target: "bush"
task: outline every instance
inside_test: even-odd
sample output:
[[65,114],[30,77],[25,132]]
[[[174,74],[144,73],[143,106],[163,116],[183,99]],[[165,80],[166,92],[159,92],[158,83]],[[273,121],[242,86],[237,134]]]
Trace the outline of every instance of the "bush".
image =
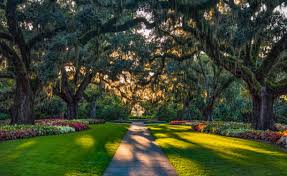
[[200,132],[203,132],[207,126],[207,124],[205,123],[199,123],[193,126],[193,130]]
[[263,140],[269,142],[276,143],[276,141],[277,141],[281,138],[282,134],[280,132],[268,131],[264,131],[262,132],[261,132],[259,136],[261,140]]
[[0,126],[0,139],[1,141],[6,140],[17,139],[31,137],[38,136],[51,135],[55,135],[67,133],[84,130],[88,128],[89,121],[85,120],[71,120],[71,121],[60,119],[43,119],[41,120],[36,120],[36,125],[8,125]]
[[[241,123],[235,122],[224,122],[220,121],[210,122],[191,121],[187,123],[192,126],[193,131],[202,132],[221,135],[225,136],[236,137],[247,139],[261,140],[275,144],[282,145],[282,146],[287,147],[287,130],[283,131],[271,131],[267,130],[267,131],[254,130],[252,129],[250,124]],[[176,122],[176,120],[174,124],[181,124],[182,121]],[[286,129],[282,127],[282,125],[281,124],[282,129]]]
[[25,138],[37,136],[51,135],[55,135],[60,134],[71,132],[76,130],[72,129],[74,130],[68,129],[70,130],[65,129],[65,131],[58,127],[41,125],[5,125],[7,126],[2,126],[0,129],[0,140],[7,140]]
[[129,118],[128,117],[128,110],[127,106],[123,105],[118,97],[114,96],[105,96],[98,100],[98,106],[97,117],[102,119],[109,120],[116,120],[121,119],[121,120]]
[[36,105],[35,110],[35,114],[38,119],[41,118],[45,118],[49,116],[62,116],[62,114],[65,110],[66,104],[58,97],[54,96],[49,99],[39,103],[39,104]]
[[275,129],[273,130],[280,131],[286,131],[287,129],[287,125],[278,123],[277,123],[275,124],[274,124],[273,128]]
[[37,119],[36,124],[40,124],[52,126],[68,126],[73,128],[77,131],[79,131],[87,129],[88,127],[89,122],[84,120],[71,120],[55,119],[41,119],[43,120],[38,120]]
[[0,141],[7,140],[19,139],[24,138],[37,136],[37,132],[31,129],[18,129],[16,130],[11,131],[7,130],[0,130]]
[[70,133],[71,132],[75,132],[76,131],[73,127],[67,126],[56,126],[57,129],[58,127],[60,134]]
[[165,104],[161,106],[158,111],[156,115],[156,116],[158,119],[159,120],[164,120],[168,121],[173,120],[177,118],[177,114],[176,109],[174,106],[176,105],[170,104]]

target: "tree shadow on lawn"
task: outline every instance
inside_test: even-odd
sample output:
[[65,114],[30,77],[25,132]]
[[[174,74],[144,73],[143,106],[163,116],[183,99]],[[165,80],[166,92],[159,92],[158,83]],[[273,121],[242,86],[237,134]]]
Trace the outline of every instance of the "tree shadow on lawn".
[[[187,128],[182,129],[178,128],[171,129],[166,126],[160,126],[155,128],[151,127],[153,135],[157,138],[157,142],[168,156],[171,162],[175,167],[180,175],[283,175],[287,173],[287,169],[286,165],[287,159],[287,154],[279,149],[278,147],[267,144],[254,141],[220,136],[215,135],[191,132]],[[160,137],[162,133],[165,134]]]
[[0,144],[0,175],[8,176],[9,175],[100,175],[102,174],[112,158],[114,153],[127,130],[128,126],[123,127],[123,126],[108,124],[93,126],[90,130],[69,134],[54,136],[37,137],[28,139],[4,142]]
[[123,175],[152,175],[156,174],[162,176],[175,175],[173,168],[169,166],[164,154],[156,144],[153,143],[154,139],[147,131],[141,130],[135,130],[131,129],[125,137],[123,141],[123,145],[121,146],[119,150],[124,153],[118,155],[116,154],[112,163],[112,167],[107,170],[108,175],[118,175],[116,174]]

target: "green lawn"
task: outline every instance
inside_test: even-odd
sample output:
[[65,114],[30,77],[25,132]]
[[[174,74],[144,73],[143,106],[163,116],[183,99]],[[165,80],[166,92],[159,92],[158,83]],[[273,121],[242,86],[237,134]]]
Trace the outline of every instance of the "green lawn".
[[102,175],[106,167],[107,167],[120,143],[121,140],[127,130],[128,125],[106,124],[99,125],[93,125],[89,130],[76,133],[54,136],[37,137],[28,139],[12,141],[0,142],[0,176],[32,176],[36,175],[47,176],[73,176]]
[[233,175],[244,176],[242,175],[251,176],[264,176],[273,175],[271,176],[287,175],[287,153],[276,146],[274,146],[264,143],[253,141],[240,139],[207,134],[191,132],[189,127],[183,126],[159,125],[149,126],[149,127],[153,135],[156,139],[156,143],[160,146],[167,155],[170,161],[180,176],[192,175],[195,176],[229,176]]

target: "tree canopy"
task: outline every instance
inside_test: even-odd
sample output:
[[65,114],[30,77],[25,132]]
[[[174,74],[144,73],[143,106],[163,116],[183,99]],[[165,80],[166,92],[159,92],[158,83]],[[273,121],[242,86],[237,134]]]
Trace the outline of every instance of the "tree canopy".
[[[120,97],[122,103],[127,105],[130,113],[135,105],[140,106],[153,113],[162,109],[169,109],[176,118],[191,118],[196,110],[205,120],[212,120],[222,102],[231,100],[226,92],[238,97],[244,97],[246,101],[252,100],[252,111],[249,118],[254,128],[259,129],[267,129],[272,127],[273,123],[277,120],[273,110],[274,105],[280,102],[284,104],[287,91],[287,3],[283,0],[272,1],[268,0],[251,1],[247,0],[205,0],[195,1],[173,0],[162,1],[146,0],[71,0],[67,1],[59,0],[0,0],[0,48],[1,70],[0,74],[1,82],[1,104],[0,108],[3,112],[11,114],[12,123],[33,123],[35,116],[34,109],[42,99],[51,96],[58,96],[66,105],[65,118],[77,118],[79,104],[88,99],[87,92],[91,84],[95,85]],[[108,102],[115,102],[119,103],[117,99],[110,98]],[[241,95],[246,93],[238,87],[248,91],[247,96]],[[97,101],[93,100],[94,108]]]

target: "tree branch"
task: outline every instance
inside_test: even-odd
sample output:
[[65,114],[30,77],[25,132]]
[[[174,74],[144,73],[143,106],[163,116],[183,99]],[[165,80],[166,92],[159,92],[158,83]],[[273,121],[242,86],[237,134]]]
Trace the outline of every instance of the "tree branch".
[[194,52],[182,55],[181,56],[169,53],[159,54],[153,56],[153,58],[164,58],[162,59],[167,58],[171,58],[178,61],[182,61],[184,60],[191,59],[197,52],[198,51],[194,51]]
[[62,84],[61,88],[60,95],[66,97],[62,99],[67,100],[67,102],[71,102],[73,101],[73,97],[72,93],[69,88],[67,77],[66,71],[64,66],[63,68],[62,66],[61,72],[62,76],[61,80]]
[[81,83],[77,91],[76,92],[74,99],[77,101],[78,99],[79,101],[82,96],[84,92],[87,87],[91,82],[93,77],[95,76],[96,72],[90,72],[92,73],[87,73],[87,76],[86,74],[84,79]]
[[51,38],[57,34],[57,33],[62,31],[66,29],[66,27],[58,27],[60,28],[55,28],[55,29],[50,31],[42,32],[39,33],[30,39],[27,43],[27,47],[30,49],[39,42],[43,41],[46,38]]
[[80,41],[80,43],[84,44],[94,37],[100,34],[116,32],[120,32],[125,31],[138,25],[139,24],[143,23],[145,24],[147,29],[151,29],[151,28],[155,27],[156,23],[155,22],[151,23],[149,21],[142,17],[139,17],[128,21],[123,24],[119,25],[111,25],[117,22],[118,21],[113,19],[115,18],[113,18],[109,21],[101,26],[100,28],[93,30],[91,30],[86,33],[79,39]]
[[286,52],[287,48],[287,32],[272,48],[271,50],[265,59],[264,59],[262,64],[256,72],[256,75],[257,77],[262,79],[263,75],[268,75],[273,66],[279,61],[281,53]]
[[0,41],[0,54],[1,54],[8,59],[10,59],[14,60],[15,58],[20,59],[16,52],[5,43]]

